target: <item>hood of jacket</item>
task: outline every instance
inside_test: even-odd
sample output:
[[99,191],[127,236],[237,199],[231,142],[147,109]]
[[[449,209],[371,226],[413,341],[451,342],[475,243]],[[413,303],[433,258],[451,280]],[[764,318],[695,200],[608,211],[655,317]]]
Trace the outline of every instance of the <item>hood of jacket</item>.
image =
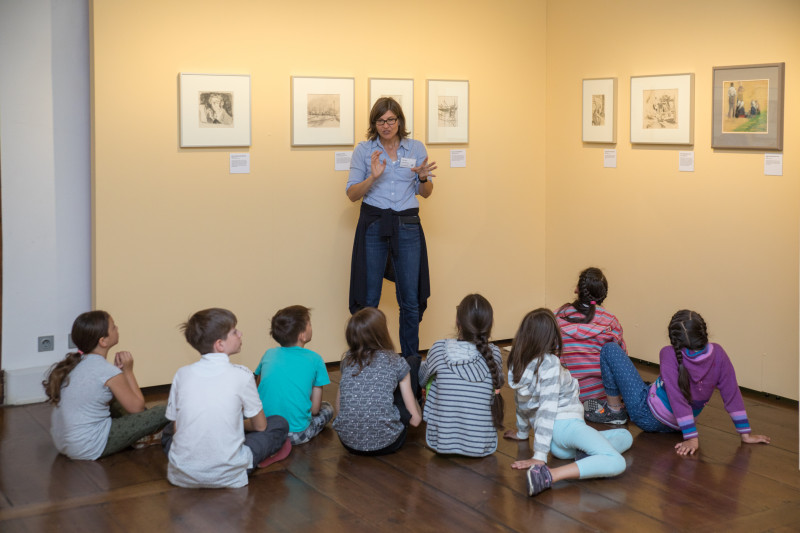
[[474,344],[464,341],[459,341],[455,339],[447,339],[445,342],[445,356],[446,363],[452,372],[465,381],[474,382],[483,382],[489,374],[489,368],[483,357]]

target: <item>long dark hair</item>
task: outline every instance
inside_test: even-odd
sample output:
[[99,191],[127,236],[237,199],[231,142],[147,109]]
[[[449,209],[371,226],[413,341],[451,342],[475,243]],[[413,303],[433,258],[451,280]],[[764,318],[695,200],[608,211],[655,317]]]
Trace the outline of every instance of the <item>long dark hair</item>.
[[503,430],[504,406],[504,401],[499,392],[502,385],[502,364],[498,364],[489,343],[493,321],[493,308],[486,298],[479,294],[469,294],[458,304],[456,321],[458,330],[458,339],[473,343],[484,358],[492,376],[493,393],[491,403],[491,408],[494,427],[499,430]]
[[[563,319],[572,323],[590,323],[594,317],[597,304],[601,305],[607,296],[608,290],[608,284],[607,280],[600,269],[595,267],[589,267],[580,273],[577,287],[578,293],[576,300],[570,304],[566,304],[557,310],[557,314]],[[566,311],[571,305],[581,316],[574,316]]]
[[694,351],[703,349],[708,343],[707,326],[702,316],[692,310],[680,310],[673,315],[668,327],[669,338],[678,362],[679,372],[679,388],[687,401],[691,402],[690,382],[688,372],[683,363],[683,348]]
[[527,366],[535,361],[534,375],[537,373],[543,357],[546,353],[550,353],[560,358],[562,351],[563,343],[559,326],[554,314],[549,309],[539,308],[530,312],[524,317],[514,338],[511,352],[508,359],[508,365],[515,383],[519,383]]
[[61,390],[69,384],[69,374],[78,364],[82,359],[84,354],[90,353],[98,346],[100,339],[108,336],[109,332],[110,315],[106,311],[97,310],[83,313],[76,318],[72,326],[71,337],[78,351],[68,353],[64,359],[52,365],[48,372],[46,379],[42,383],[49,402],[58,405],[60,401]]
[[342,367],[353,365],[359,368],[351,375],[356,376],[367,366],[372,362],[376,353],[380,351],[394,352],[394,346],[389,333],[385,315],[380,309],[368,307],[360,310],[351,317],[347,324],[345,334],[347,343],[349,348],[342,360]]

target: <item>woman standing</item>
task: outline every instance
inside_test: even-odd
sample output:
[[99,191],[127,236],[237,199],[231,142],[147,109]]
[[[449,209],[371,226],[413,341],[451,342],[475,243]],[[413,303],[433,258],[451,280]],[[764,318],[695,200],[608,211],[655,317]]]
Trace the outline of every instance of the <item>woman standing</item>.
[[[426,199],[433,192],[432,173],[437,167],[435,162],[429,163],[425,147],[421,142],[408,138],[404,114],[399,104],[391,98],[384,97],[377,100],[370,113],[370,124],[367,133],[368,140],[360,143],[354,150],[346,190],[347,197],[354,202],[362,198],[360,215],[356,230],[352,257],[349,306],[352,315],[364,307],[379,307],[383,277],[395,282],[400,322],[399,333],[402,354],[408,361],[415,379],[419,365],[419,326],[430,290],[426,243],[420,222],[418,194]],[[419,390],[414,382],[415,394]]]

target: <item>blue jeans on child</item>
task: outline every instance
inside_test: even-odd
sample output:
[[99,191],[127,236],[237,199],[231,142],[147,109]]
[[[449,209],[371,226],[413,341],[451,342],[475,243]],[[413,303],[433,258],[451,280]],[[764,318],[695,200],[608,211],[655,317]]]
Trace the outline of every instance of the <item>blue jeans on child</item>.
[[567,419],[565,420],[555,420],[551,445],[551,451],[554,456],[561,459],[571,459],[575,457],[576,450],[583,450],[588,456],[576,462],[580,472],[580,478],[608,477],[621,474],[626,469],[626,462],[620,454],[631,447],[633,439],[629,431],[625,429],[613,429],[600,432],[589,426],[581,419]]
[[[420,261],[421,253],[420,224],[399,222],[397,254],[392,254],[391,258],[395,274],[396,295],[400,310],[399,315],[399,335],[402,355],[406,357],[418,354],[419,342],[419,311],[418,294]],[[366,297],[367,307],[378,307],[380,300],[385,269],[391,248],[390,237],[380,237],[380,221],[371,224],[366,230],[366,260],[367,264]]]
[[618,344],[612,342],[604,345],[600,353],[600,363],[602,379],[607,396],[622,396],[630,419],[639,427],[646,432],[674,432],[675,430],[663,424],[654,417],[647,403],[649,387],[642,379],[629,357]]

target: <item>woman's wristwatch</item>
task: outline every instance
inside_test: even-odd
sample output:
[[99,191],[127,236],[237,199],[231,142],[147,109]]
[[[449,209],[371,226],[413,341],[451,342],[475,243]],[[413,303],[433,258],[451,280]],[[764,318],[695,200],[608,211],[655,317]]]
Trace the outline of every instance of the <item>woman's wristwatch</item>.
[[426,177],[424,180],[417,175],[417,178],[420,183],[426,183],[428,182],[428,178]]

